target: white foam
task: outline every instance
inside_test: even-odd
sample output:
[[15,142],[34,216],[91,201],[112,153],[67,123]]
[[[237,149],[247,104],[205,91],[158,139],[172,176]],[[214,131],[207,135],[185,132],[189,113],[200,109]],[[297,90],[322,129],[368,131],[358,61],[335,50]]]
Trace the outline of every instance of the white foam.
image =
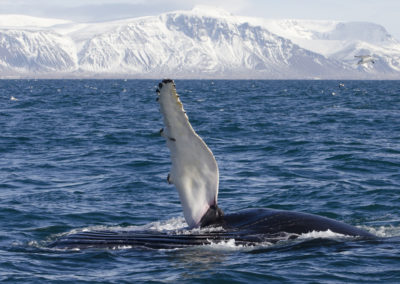
[[400,226],[386,225],[388,226],[380,226],[375,228],[373,227],[364,227],[363,229],[379,237],[396,237],[400,236]]
[[132,249],[133,247],[129,245],[124,245],[126,246],[117,246],[110,248],[113,250],[121,250]]
[[[29,241],[28,244],[28,246],[37,247],[39,247],[39,245],[37,241]],[[15,245],[16,245],[16,243],[12,244]]]
[[338,233],[333,232],[329,229],[325,231],[314,231],[306,233],[299,235],[298,239],[302,240],[307,239],[320,239],[318,238],[327,239],[337,239],[350,238],[354,238],[351,236],[345,235]]
[[222,241],[216,242],[210,241],[210,244],[206,246],[212,249],[223,250],[239,250],[245,248],[245,246],[237,244],[236,243],[235,239],[230,239],[226,241]]
[[148,230],[152,230],[160,232],[163,232],[181,230],[187,228],[187,224],[184,218],[182,217],[177,217],[164,221],[159,221],[150,223],[147,225],[145,225],[141,228]]
[[213,232],[218,232],[224,229],[221,227],[192,228],[189,228],[184,218],[182,217],[176,217],[168,220],[152,222],[144,225],[134,226],[124,226],[126,227],[118,226],[107,226],[101,225],[91,226],[83,228],[74,229],[67,233],[64,233],[59,236],[64,235],[73,234],[81,232],[100,231],[127,231],[131,232],[140,231],[151,231],[170,234],[179,235],[202,234]]
[[245,245],[236,243],[236,239],[230,239],[226,241],[221,241],[217,242],[211,240],[209,245],[203,245],[202,248],[207,249],[223,251],[247,251],[245,252],[251,251],[268,248],[275,245],[277,245],[269,242],[262,242],[256,245]]
[[182,231],[191,232],[189,229],[185,230],[187,227],[184,217],[175,217],[177,218],[172,218],[168,220],[152,222],[144,225],[140,225],[136,226],[135,225],[129,226],[112,226],[100,225],[90,226],[82,228],[73,229],[67,233],[63,233],[52,236],[55,237],[59,237],[71,234],[74,234],[82,232],[99,231],[133,231],[131,232],[140,231],[146,231],[165,232],[165,233],[178,231]]

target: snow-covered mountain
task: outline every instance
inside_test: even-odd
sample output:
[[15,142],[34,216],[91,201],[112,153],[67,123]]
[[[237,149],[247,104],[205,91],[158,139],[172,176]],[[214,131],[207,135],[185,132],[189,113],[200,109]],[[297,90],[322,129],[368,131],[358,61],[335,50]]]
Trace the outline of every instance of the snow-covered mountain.
[[[400,79],[400,43],[390,36],[383,27],[372,23],[293,20],[271,20],[233,16],[221,10],[198,7],[190,11],[180,11],[154,16],[99,23],[77,23],[55,19],[46,19],[17,15],[0,15],[0,77],[45,77],[49,78],[88,77],[156,78],[162,77],[187,78],[333,78]],[[357,66],[355,55],[371,54],[377,62]]]

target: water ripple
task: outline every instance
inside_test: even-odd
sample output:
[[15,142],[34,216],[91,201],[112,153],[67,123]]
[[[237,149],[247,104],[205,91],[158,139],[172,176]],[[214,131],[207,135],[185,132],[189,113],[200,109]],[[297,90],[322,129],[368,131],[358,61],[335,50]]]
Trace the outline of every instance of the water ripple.
[[0,221],[0,281],[15,283],[98,283],[163,282],[250,283],[254,282],[285,283],[398,283],[400,279],[398,267],[400,240],[400,145],[400,90],[398,81],[347,81],[342,89],[337,81],[240,81],[176,80],[177,88],[193,126],[208,144],[217,158],[220,170],[220,205],[227,213],[244,208],[267,207],[313,213],[344,221],[363,228],[383,238],[376,241],[364,242],[349,239],[312,237],[295,242],[291,241],[254,248],[246,248],[235,245],[234,240],[207,246],[167,251],[120,248],[114,250],[52,251],[42,245],[69,231],[101,226],[105,228],[141,226],[163,222],[171,227],[178,226],[174,218],[183,218],[177,191],[165,182],[170,166],[169,154],[158,132],[162,125],[155,94],[158,81],[147,80],[1,80],[0,85]]

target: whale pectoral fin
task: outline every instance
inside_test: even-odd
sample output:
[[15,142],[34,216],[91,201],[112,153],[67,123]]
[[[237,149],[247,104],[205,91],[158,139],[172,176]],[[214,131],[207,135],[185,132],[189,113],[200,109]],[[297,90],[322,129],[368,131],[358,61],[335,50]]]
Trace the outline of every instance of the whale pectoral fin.
[[166,139],[171,140],[169,141],[174,141],[175,143],[176,139],[173,137],[168,136],[164,130],[164,128],[161,128],[159,132],[161,136],[165,138]]
[[[166,139],[167,147],[170,149],[172,165],[170,179],[178,190],[186,221],[190,227],[194,227],[202,225],[201,219],[208,211],[210,207],[217,205],[219,178],[218,165],[210,149],[192,128],[182,104],[176,92],[175,84],[172,80],[166,79],[159,84],[159,100],[160,108],[163,118],[165,127],[160,133]],[[206,218],[208,221],[212,218]]]
[[223,220],[224,212],[216,205],[211,205],[207,211],[203,216],[200,221],[200,225],[201,227],[205,227],[209,225],[221,225],[223,224]]
[[173,184],[172,177],[171,179],[171,174],[169,173],[167,177],[167,180],[168,184]]

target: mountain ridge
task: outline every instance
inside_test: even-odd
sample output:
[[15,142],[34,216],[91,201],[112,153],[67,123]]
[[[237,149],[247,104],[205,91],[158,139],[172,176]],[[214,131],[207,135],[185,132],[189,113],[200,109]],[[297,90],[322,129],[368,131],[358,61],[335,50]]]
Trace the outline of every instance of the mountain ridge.
[[[215,10],[202,7],[197,7],[189,11],[176,11],[159,15],[95,23],[77,23],[56,19],[39,18],[17,15],[0,15],[0,77],[43,78],[147,78],[172,77],[176,78],[261,79],[400,79],[400,44],[382,26],[371,23],[305,20],[275,20],[234,16],[222,10]],[[370,54],[375,58],[376,64],[358,65],[354,55]],[[15,27],[9,23],[16,23]]]

